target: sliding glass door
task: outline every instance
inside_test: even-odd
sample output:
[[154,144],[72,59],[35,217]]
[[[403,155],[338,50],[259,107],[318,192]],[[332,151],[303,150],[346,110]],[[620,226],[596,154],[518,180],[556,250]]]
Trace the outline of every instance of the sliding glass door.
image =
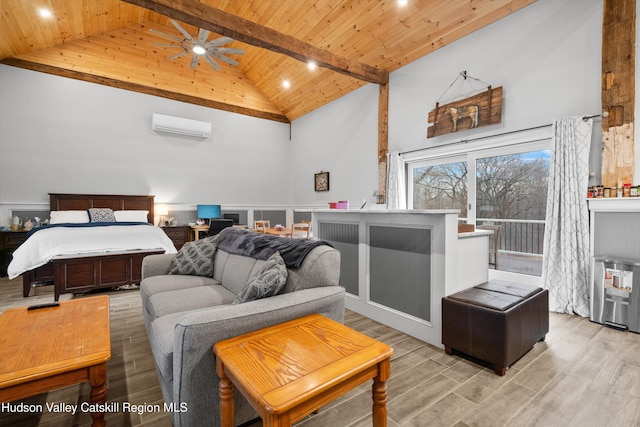
[[442,156],[415,160],[408,163],[409,186],[408,191],[409,207],[415,209],[446,208],[460,209],[459,221],[475,224],[477,228],[485,228],[495,230],[491,241],[490,268],[501,271],[536,276],[541,276],[547,187],[550,161],[549,140],[524,143],[508,144],[498,148],[484,148],[453,156]]

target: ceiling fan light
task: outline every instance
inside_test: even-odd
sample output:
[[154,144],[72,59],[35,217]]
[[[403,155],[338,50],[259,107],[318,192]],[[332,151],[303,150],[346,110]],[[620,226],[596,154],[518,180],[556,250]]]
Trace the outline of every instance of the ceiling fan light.
[[46,18],[50,18],[53,16],[51,11],[49,9],[41,8],[38,11],[39,15],[43,18],[48,19]]
[[202,46],[197,44],[193,46],[192,51],[196,54],[201,55],[205,53],[206,51],[206,49]]

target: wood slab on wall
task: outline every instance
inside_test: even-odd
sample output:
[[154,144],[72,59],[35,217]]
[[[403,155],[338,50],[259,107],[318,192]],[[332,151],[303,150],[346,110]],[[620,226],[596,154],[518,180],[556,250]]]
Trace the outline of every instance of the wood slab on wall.
[[626,183],[633,183],[635,165],[634,130],[635,98],[635,44],[636,0],[605,0],[603,14],[602,69],[602,105],[604,113],[602,123],[602,184],[606,187],[620,187]]
[[[473,128],[501,123],[502,111],[502,95],[503,91],[502,86],[495,88],[489,86],[487,90],[470,97],[440,106],[436,103],[436,108],[428,113],[427,123],[434,123],[427,130],[427,137],[429,138],[442,135]],[[454,116],[450,110],[455,110],[462,112],[471,107],[476,108],[476,116],[475,120],[471,119],[469,115],[464,113]]]

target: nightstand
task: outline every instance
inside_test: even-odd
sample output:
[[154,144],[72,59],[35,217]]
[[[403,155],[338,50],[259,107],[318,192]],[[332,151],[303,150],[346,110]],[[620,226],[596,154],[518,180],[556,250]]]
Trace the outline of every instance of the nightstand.
[[3,277],[7,276],[7,268],[12,258],[12,254],[18,246],[26,240],[28,231],[0,231],[0,277]]
[[184,244],[190,241],[191,230],[190,226],[184,225],[186,226],[165,226],[161,227],[163,230],[172,241],[177,250],[180,250]]

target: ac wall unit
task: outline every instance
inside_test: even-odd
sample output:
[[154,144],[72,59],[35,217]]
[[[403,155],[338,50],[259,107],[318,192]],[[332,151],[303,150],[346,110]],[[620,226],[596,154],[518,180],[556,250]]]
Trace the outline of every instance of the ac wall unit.
[[203,138],[208,138],[211,134],[212,127],[211,123],[161,114],[153,113],[152,118],[152,131]]

